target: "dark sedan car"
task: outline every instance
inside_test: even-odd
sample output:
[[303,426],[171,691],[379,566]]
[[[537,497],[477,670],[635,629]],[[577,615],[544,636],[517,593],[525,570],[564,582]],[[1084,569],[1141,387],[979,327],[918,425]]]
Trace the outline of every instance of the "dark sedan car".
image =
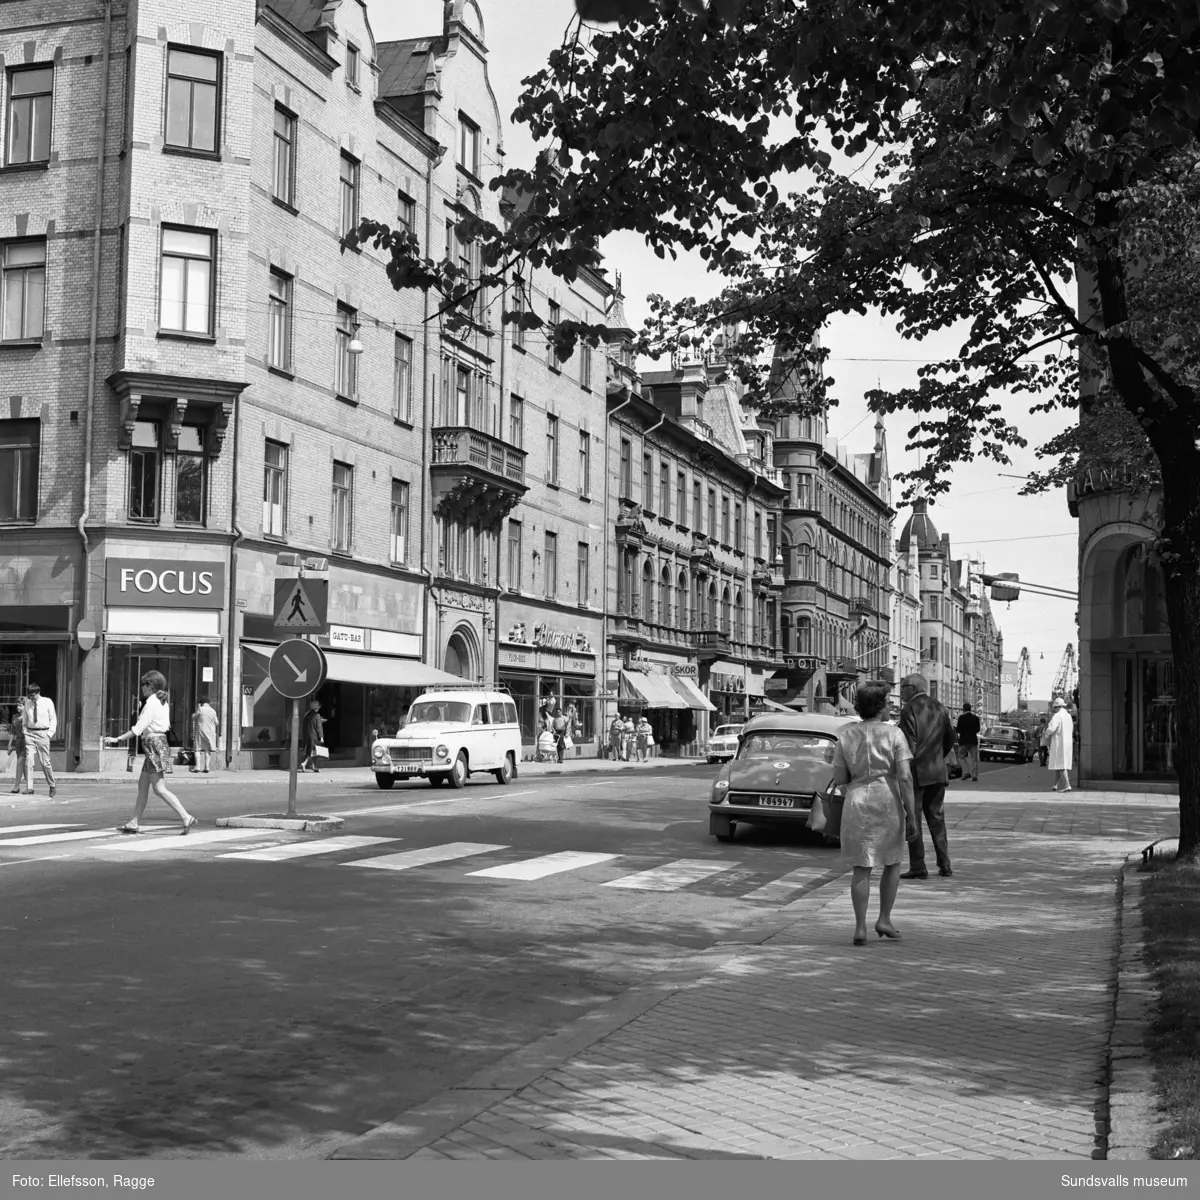
[[979,740],[979,757],[981,761],[996,759],[1009,760],[1019,763],[1025,763],[1032,760],[1034,753],[1025,731],[1015,726],[989,726],[982,731]]
[[709,806],[709,832],[722,842],[733,838],[737,824],[806,827],[816,795],[830,798],[835,807],[840,800],[840,793],[833,785],[833,763],[837,732],[858,717],[799,714],[770,714],[751,719],[743,728],[735,757],[722,767],[713,783]]

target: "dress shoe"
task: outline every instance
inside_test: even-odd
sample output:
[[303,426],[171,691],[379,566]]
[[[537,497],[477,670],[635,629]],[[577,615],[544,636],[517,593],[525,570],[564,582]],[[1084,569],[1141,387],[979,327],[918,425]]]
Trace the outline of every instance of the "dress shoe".
[[56,795],[56,786],[52,785],[49,789],[49,798],[53,799]]
[[953,874],[952,868],[948,867],[939,868],[939,875],[943,877],[951,877]]
[[900,879],[913,879],[924,880],[928,878],[928,872],[924,870],[918,871],[910,870],[900,874]]

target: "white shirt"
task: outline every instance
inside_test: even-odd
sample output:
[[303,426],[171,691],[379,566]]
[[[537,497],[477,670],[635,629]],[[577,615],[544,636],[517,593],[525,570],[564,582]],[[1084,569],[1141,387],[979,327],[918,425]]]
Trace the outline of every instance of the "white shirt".
[[57,729],[57,718],[56,711],[53,701],[44,696],[40,695],[35,699],[27,700],[24,710],[23,725],[27,731],[44,731],[49,738],[53,739]]
[[166,734],[170,728],[169,707],[158,699],[157,695],[152,693],[147,698],[143,705],[137,722],[133,727],[133,733],[137,736],[147,733],[156,734]]

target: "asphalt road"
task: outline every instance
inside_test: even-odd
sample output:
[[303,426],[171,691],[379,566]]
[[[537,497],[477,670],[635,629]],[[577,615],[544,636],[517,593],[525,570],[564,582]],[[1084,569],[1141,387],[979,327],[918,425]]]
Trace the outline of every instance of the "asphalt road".
[[[11,1158],[317,1157],[714,943],[739,926],[819,885],[837,868],[837,853],[807,834],[741,830],[732,845],[708,837],[706,803],[713,767],[683,765],[650,771],[521,779],[504,789],[487,778],[455,793],[414,782],[380,793],[366,772],[332,772],[303,780],[301,809],[344,814],[345,827],[330,836],[212,829],[217,816],[280,808],[286,797],[285,776],[245,776],[204,783],[179,778],[176,789],[202,822],[199,833],[182,839],[154,799],[146,818],[161,826],[134,839],[111,832],[132,808],[132,786],[61,783],[57,800],[15,798],[0,807],[0,994],[5,1019],[0,1034],[0,1155]],[[998,786],[1036,768],[985,767],[981,786]]]

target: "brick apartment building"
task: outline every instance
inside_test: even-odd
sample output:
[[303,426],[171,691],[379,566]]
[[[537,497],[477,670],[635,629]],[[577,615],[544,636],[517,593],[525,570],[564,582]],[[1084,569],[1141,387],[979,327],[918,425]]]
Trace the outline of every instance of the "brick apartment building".
[[[329,678],[319,693],[334,758],[361,762],[372,728],[392,728],[419,686],[450,676],[494,681],[498,668],[528,667],[530,694],[588,697],[595,725],[604,533],[599,490],[604,459],[603,364],[547,362],[543,348],[514,347],[499,318],[502,296],[480,297],[481,333],[454,339],[442,331],[425,296],[392,290],[379,253],[343,251],[341,237],[364,216],[407,225],[425,251],[473,266],[476,251],[457,236],[455,223],[466,210],[503,220],[501,198],[486,185],[503,163],[502,122],[488,80],[484,21],[474,0],[453,0],[433,35],[377,44],[362,0],[238,0],[206,8],[176,0],[18,0],[4,6],[0,31],[0,246],[4,275],[0,368],[8,385],[0,415],[0,462],[12,477],[0,492],[0,706],[36,678],[63,718],[53,750],[64,767],[114,766],[125,753],[101,750],[101,738],[129,727],[143,670],[162,669],[172,694],[172,741],[190,744],[190,712],[205,695],[223,716],[222,746],[232,767],[275,766],[284,754],[287,707],[269,684],[275,580],[304,563],[329,585]],[[590,318],[604,311],[609,288],[598,274],[571,288],[532,287],[528,302]],[[588,434],[596,440],[594,485],[570,472]]]

